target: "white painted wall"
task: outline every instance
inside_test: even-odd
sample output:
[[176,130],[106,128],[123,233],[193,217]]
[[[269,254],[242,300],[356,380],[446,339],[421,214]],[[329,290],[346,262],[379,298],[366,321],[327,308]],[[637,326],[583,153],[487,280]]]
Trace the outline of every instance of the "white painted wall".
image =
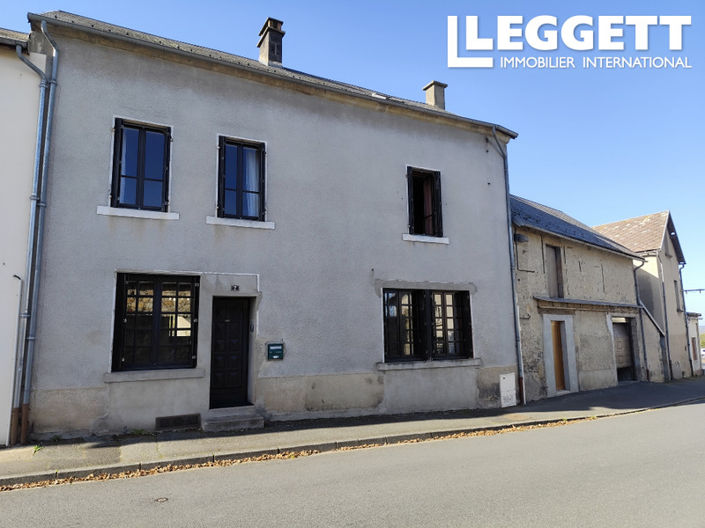
[[[15,275],[25,279],[25,271],[31,189],[35,147],[39,89],[39,77],[18,59],[14,48],[0,46],[0,128],[0,171],[3,183],[3,190],[0,194],[0,285],[0,375],[0,445],[6,445],[8,440],[10,415],[12,404],[13,375],[15,368],[15,351],[20,295],[20,282]],[[43,62],[43,55],[33,55],[32,60],[41,66]]]
[[[414,118],[380,107],[364,107],[239,78],[233,75],[57,36],[61,58],[50,181],[33,400],[34,431],[107,430],[153,426],[155,416],[207,411],[210,361],[210,310],[214,295],[231,295],[229,273],[257,275],[257,284],[241,287],[238,294],[258,297],[250,365],[254,403],[269,416],[356,414],[499,405],[499,374],[516,371],[502,158],[480,133]],[[111,360],[115,272],[122,271],[202,272],[198,345],[198,365],[206,375],[179,380],[104,382]],[[439,286],[471,285],[476,363],[453,368],[384,372],[376,367],[383,359],[382,287],[395,281]],[[177,221],[96,215],[97,207],[109,205],[114,116],[170,125],[173,132],[170,211],[180,213]],[[267,142],[267,220],[276,226],[268,230],[208,224],[206,218],[215,214],[218,133]],[[408,231],[406,165],[441,171],[444,233],[450,244],[430,244],[401,240]],[[287,343],[284,361],[265,362],[264,342],[280,339]]]

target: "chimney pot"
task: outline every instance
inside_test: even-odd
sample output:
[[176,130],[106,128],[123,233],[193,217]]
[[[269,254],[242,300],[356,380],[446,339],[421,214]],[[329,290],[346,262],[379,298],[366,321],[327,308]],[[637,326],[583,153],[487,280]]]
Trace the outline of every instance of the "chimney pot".
[[259,49],[259,62],[269,66],[281,66],[282,60],[282,41],[285,33],[282,29],[283,22],[279,20],[269,17],[266,21],[259,33],[260,38],[257,46]]
[[428,83],[423,89],[426,95],[426,104],[442,109],[445,109],[445,99],[444,90],[449,85],[435,80]]

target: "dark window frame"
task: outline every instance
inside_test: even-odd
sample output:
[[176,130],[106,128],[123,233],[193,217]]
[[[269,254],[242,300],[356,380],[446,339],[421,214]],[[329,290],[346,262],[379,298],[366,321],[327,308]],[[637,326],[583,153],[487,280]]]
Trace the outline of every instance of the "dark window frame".
[[[172,136],[170,127],[143,123],[117,118],[115,119],[114,138],[113,165],[111,191],[111,207],[167,212],[169,203],[170,156]],[[164,145],[162,175],[162,195],[161,206],[154,206],[144,205],[144,188],[145,180],[152,181],[159,181],[145,177],[146,141],[147,132],[159,133],[164,135]],[[136,181],[136,192],[135,203],[120,203],[120,189],[122,173],[122,150],[125,128],[138,130],[137,173],[135,177]]]
[[[200,277],[196,275],[175,275],[118,273],[116,283],[115,317],[114,326],[112,364],[112,372],[127,371],[178,369],[185,368],[195,368],[197,363],[198,308]],[[145,311],[144,317],[151,317],[151,322],[145,327],[150,333],[150,344],[142,347],[149,348],[149,363],[139,363],[134,359],[138,348],[137,337],[140,308],[140,299],[150,299],[150,296],[140,295],[140,283],[154,283],[151,298],[151,311]],[[183,361],[172,362],[160,360],[160,347],[189,347],[188,358]],[[163,294],[163,284],[176,283],[176,301],[173,310],[162,311]],[[187,315],[192,319],[189,329],[189,343],[178,342],[180,329],[178,322],[179,315]],[[176,328],[163,328],[163,315],[175,317]],[[186,311],[179,308],[179,299],[189,298],[190,309]],[[191,284],[190,295],[181,295],[180,285]],[[128,295],[129,283],[137,283],[136,295]],[[165,330],[168,334],[167,339],[171,339],[173,332],[176,342],[162,342],[162,336]],[[128,298],[134,298],[135,307],[131,312],[128,308]],[[131,329],[132,343],[126,342]],[[128,317],[133,317],[135,322],[128,324]]]
[[[441,186],[441,176],[439,171],[407,167],[408,206],[409,210],[409,234],[437,237],[443,237]],[[425,210],[430,207],[430,214]]]
[[[217,207],[217,216],[223,218],[229,218],[259,221],[264,221],[265,217],[265,161],[266,149],[264,143],[223,136],[219,136],[218,190]],[[259,163],[258,192],[245,190],[243,186],[244,160],[242,153],[244,148],[253,148],[257,150]],[[233,146],[237,148],[237,169],[236,185],[235,189],[226,188],[226,158],[227,146]],[[243,198],[245,194],[257,194],[259,198],[259,210],[257,215],[243,215]],[[229,214],[225,212],[225,198],[226,190],[235,192],[236,200],[236,214]]]
[[[469,359],[473,357],[472,324],[469,291],[398,289],[383,289],[383,298],[384,350],[386,363],[438,360]],[[398,319],[402,313],[402,305],[407,306],[409,323],[408,328]],[[448,301],[450,297],[452,308],[448,311]],[[406,344],[410,353],[404,353]],[[406,303],[402,302],[405,297],[410,300]]]

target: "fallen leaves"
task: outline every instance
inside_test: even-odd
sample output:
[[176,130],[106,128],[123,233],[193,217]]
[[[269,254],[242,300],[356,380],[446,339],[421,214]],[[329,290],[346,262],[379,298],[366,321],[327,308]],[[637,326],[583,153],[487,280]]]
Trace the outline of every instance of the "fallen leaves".
[[[79,477],[71,477],[8,485],[0,485],[0,492],[13,490],[34,488],[91,481],[101,481],[133,478],[191,469],[214,467],[224,467],[247,463],[275,460],[289,460],[318,454],[323,451],[313,449],[290,450],[256,456],[216,460],[195,464],[168,464],[147,469],[140,469],[131,471],[109,472],[98,472]],[[582,418],[558,420],[536,424],[503,426],[498,428],[446,433],[437,433],[399,440],[391,438],[387,441],[375,442],[341,446],[329,451],[346,451],[393,445],[409,444],[430,441],[486,436],[561,426],[581,422],[596,420],[596,415]]]

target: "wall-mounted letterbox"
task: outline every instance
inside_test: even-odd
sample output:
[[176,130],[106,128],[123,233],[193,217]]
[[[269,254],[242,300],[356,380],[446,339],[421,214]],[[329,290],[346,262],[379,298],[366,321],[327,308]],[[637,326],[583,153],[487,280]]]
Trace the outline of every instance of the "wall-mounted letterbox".
[[284,343],[267,343],[267,360],[283,360],[284,356]]

